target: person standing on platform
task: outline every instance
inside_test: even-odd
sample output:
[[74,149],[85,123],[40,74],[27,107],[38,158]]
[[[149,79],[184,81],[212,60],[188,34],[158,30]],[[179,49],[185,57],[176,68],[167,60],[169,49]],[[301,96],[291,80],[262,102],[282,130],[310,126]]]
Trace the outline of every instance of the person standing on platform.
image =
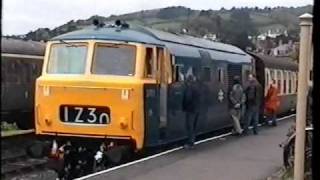
[[273,79],[272,78],[272,83],[268,89],[267,94],[265,98],[265,110],[267,117],[267,122],[265,123],[269,124],[270,120],[271,120],[273,126],[277,126],[276,115],[280,105],[280,99],[278,95],[279,91],[279,90],[276,85],[276,81]]
[[235,135],[241,135],[243,131],[242,127],[241,129],[240,121],[242,114],[242,107],[245,100],[245,97],[243,89],[240,83],[240,78],[239,76],[235,76],[233,79],[233,85],[230,92],[229,93],[229,102],[230,114],[232,118],[233,122],[234,128],[233,130]]
[[183,105],[183,111],[185,112],[186,116],[185,118],[186,122],[185,122],[188,139],[188,141],[184,146],[186,149],[193,148],[195,140],[195,129],[198,115],[197,111],[198,107],[196,106],[200,105],[197,103],[199,99],[199,95],[197,90],[195,86],[194,79],[193,75],[188,75],[187,78],[185,89],[183,96],[183,102],[182,107]]
[[245,88],[246,100],[246,121],[245,129],[244,133],[247,134],[249,126],[253,123],[253,132],[256,136],[258,134],[258,130],[257,127],[259,120],[259,112],[261,103],[262,95],[262,88],[261,86],[254,76],[255,75],[250,74],[249,77],[249,81],[247,87]]

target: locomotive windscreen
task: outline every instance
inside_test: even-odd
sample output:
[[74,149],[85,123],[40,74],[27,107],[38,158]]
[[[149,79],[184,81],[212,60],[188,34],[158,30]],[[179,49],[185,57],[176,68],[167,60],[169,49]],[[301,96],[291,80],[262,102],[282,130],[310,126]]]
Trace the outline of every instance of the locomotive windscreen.
[[135,46],[129,45],[115,45],[103,44],[99,44],[95,46],[95,51],[91,70],[93,74],[110,75],[129,76],[133,76],[135,71],[135,57],[136,51]]
[[82,43],[83,44],[53,44],[51,47],[47,71],[50,74],[84,74],[87,55],[87,49],[88,49],[87,45]]

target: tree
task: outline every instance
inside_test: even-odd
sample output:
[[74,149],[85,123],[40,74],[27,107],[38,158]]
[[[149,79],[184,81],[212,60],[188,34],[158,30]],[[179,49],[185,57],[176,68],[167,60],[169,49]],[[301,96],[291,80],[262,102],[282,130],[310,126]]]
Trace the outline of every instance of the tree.
[[249,11],[245,9],[238,9],[233,11],[232,12],[229,21],[223,24],[223,28],[222,26],[223,31],[220,31],[221,35],[221,38],[223,42],[230,43],[239,47],[244,50],[248,47],[253,47],[253,45],[249,39],[248,40],[248,35],[254,35],[257,33],[256,29],[255,29],[250,17]]

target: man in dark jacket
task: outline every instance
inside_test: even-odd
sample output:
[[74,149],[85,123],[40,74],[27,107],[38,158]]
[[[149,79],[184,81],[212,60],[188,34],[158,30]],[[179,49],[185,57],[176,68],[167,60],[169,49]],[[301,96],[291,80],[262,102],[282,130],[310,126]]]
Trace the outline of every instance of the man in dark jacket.
[[245,90],[246,98],[246,108],[247,106],[246,113],[246,120],[247,120],[244,133],[247,133],[248,129],[249,125],[250,127],[251,122],[253,122],[253,132],[256,136],[258,134],[257,127],[259,120],[259,112],[261,104],[261,101],[263,93],[262,87],[259,83],[254,76],[255,75],[250,74],[248,84]]
[[235,76],[233,79],[233,85],[229,93],[229,104],[230,114],[232,118],[234,126],[234,134],[238,135],[242,134],[243,129],[241,127],[240,122],[242,110],[243,105],[245,101],[245,95],[241,84],[240,83],[240,78],[239,76]]
[[198,113],[197,109],[198,109],[197,105],[198,107],[199,94],[195,86],[194,79],[195,78],[191,75],[190,74],[187,78],[185,89],[183,96],[183,110],[185,111],[186,117],[186,129],[188,137],[188,141],[185,145],[185,148],[192,148],[194,144],[195,140],[195,129],[197,121]]

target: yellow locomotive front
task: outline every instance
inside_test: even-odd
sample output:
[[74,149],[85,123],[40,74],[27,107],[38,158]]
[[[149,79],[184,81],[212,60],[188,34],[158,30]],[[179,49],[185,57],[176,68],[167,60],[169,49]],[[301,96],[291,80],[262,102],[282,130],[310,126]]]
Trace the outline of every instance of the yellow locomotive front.
[[111,140],[113,139],[126,140],[134,145],[136,149],[142,149],[144,139],[143,109],[143,85],[146,81],[141,79],[143,73],[142,69],[145,49],[141,44],[135,43],[124,43],[108,41],[91,40],[69,41],[60,40],[48,42],[42,74],[37,80],[36,85],[35,116],[36,134],[60,137],[73,137],[90,138]]

